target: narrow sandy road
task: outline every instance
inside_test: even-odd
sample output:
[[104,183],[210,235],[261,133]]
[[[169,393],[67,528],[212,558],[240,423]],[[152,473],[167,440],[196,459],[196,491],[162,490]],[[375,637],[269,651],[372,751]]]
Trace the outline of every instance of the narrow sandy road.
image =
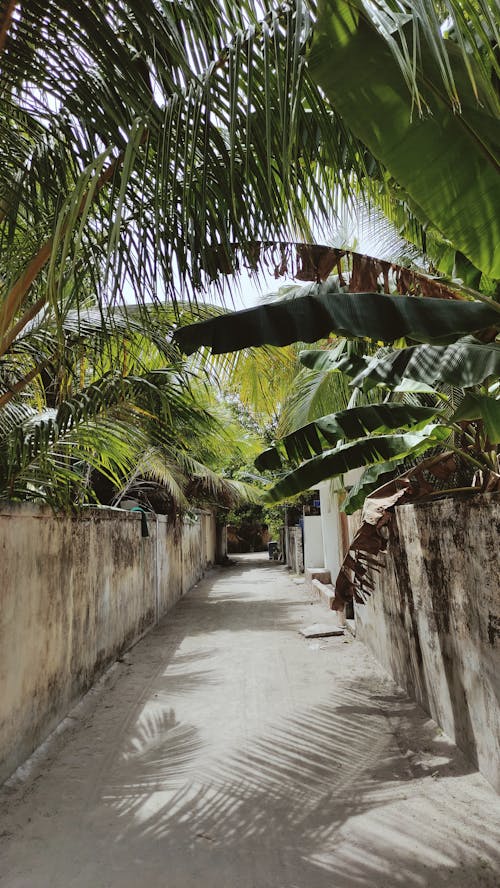
[[500,799],[427,718],[389,679],[359,642],[339,638],[310,643],[298,635],[298,628],[326,615],[317,604],[310,604],[303,586],[294,585],[284,568],[252,558],[234,567],[212,573],[190,593],[150,636],[137,645],[72,714],[67,731],[58,737],[24,783],[15,782],[1,793],[0,885],[4,888],[301,888],[390,888],[394,886],[492,886],[500,884]]

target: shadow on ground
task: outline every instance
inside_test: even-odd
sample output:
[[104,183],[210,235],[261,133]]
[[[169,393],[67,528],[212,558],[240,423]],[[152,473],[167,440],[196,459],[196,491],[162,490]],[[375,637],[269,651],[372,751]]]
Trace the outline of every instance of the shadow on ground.
[[[204,886],[294,886],[298,888],[368,888],[397,885],[421,886],[496,885],[500,864],[497,825],[485,823],[480,806],[480,792],[471,795],[465,821],[449,823],[448,801],[439,788],[440,780],[447,778],[447,790],[453,797],[453,781],[470,770],[460,754],[448,745],[440,749],[423,713],[415,715],[415,706],[397,693],[379,701],[368,691],[344,684],[322,705],[304,709],[292,719],[279,721],[271,731],[254,740],[253,749],[220,762],[198,780],[183,782],[183,761],[196,753],[196,734],[173,723],[165,734],[165,724],[151,725],[148,737],[138,739],[132,754],[126,754],[117,772],[118,780],[106,786],[106,803],[115,813],[115,860],[119,859],[121,846],[155,870],[168,860],[169,885],[195,885],[195,873],[203,874]],[[394,733],[394,743],[389,743],[380,726],[381,706],[398,724],[387,722],[386,731]],[[429,750],[420,762],[412,761],[411,748],[404,749],[408,740]],[[407,802],[413,781],[425,779],[430,786]],[[278,857],[282,879],[286,872],[287,882],[273,880]],[[470,841],[478,847],[476,863],[470,862]],[[123,885],[133,886],[135,877],[123,871]],[[164,739],[155,745],[154,734]]]
[[[500,811],[482,780],[455,747],[439,736],[424,712],[377,672],[360,644],[338,648],[352,663],[353,676],[338,678],[333,645],[318,662],[321,702],[294,706],[291,716],[279,715],[244,741],[227,745],[221,754],[204,756],[203,719],[178,719],[175,701],[190,695],[198,701],[222,680],[215,661],[225,643],[218,633],[230,633],[238,657],[238,632],[276,632],[273,644],[281,645],[281,634],[297,629],[299,612],[308,606],[301,596],[278,591],[271,600],[268,584],[275,584],[281,568],[258,558],[213,575],[185,598],[148,639],[147,650],[139,645],[133,653],[135,682],[144,687],[127,716],[118,726],[106,717],[104,709],[96,715],[94,743],[107,735],[108,751],[99,751],[93,795],[83,793],[81,817],[76,825],[57,810],[44,854],[52,861],[41,871],[36,842],[29,846],[38,874],[0,882],[6,888],[194,888],[401,888],[498,886]],[[34,793],[31,799],[34,839],[43,835],[43,817]],[[69,775],[65,790],[70,800],[83,776]],[[178,650],[182,640],[202,635],[193,651]],[[118,696],[125,711],[128,693],[125,682]]]

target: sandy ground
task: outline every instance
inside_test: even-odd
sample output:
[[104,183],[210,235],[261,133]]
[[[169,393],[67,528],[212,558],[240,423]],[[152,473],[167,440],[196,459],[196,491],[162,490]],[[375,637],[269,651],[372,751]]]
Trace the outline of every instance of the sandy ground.
[[0,885],[4,888],[283,888],[387,888],[394,886],[498,886],[500,882],[500,799],[426,715],[397,688],[362,645],[349,637],[308,641],[297,634],[300,627],[331,616],[291,580],[284,568],[251,556],[236,566],[209,574],[125,660],[112,669],[65,722],[66,728],[1,794],[0,837]]

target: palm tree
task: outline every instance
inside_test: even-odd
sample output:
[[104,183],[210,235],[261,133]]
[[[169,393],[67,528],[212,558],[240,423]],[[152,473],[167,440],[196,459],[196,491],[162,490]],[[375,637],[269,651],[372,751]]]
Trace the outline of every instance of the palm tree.
[[[100,301],[124,298],[131,287],[137,299],[177,298],[179,289],[189,294],[222,273],[234,272],[241,262],[257,269],[265,253],[258,245],[308,234],[310,214],[326,208],[325,194],[334,177],[318,164],[318,133],[329,128],[332,120],[304,68],[304,51],[310,35],[311,15],[305,3],[229,2],[156,3],[152,0],[72,3],[27,1],[5,3],[0,64],[2,91],[0,95],[1,132],[8,150],[1,174],[2,213],[0,239],[4,296],[0,321],[4,351],[12,335],[47,301],[56,302],[68,285],[80,290],[82,265]],[[329,146],[330,155],[343,152],[345,139],[339,135],[337,147]]]
[[[457,230],[451,240],[472,261],[493,242],[485,236],[497,188],[487,192],[495,171],[494,123],[498,113],[498,23],[494,5],[486,0],[377,4],[321,0],[317,14],[315,0],[288,0],[281,4],[254,0],[178,4],[115,0],[105,4],[8,0],[1,28],[2,128],[9,159],[2,170],[2,256],[7,259],[2,320],[4,334],[23,306],[18,325],[39,300],[55,299],[69,279],[79,287],[81,262],[92,275],[100,298],[116,298],[130,282],[137,297],[200,287],[205,281],[236,270],[239,261],[257,267],[268,243],[278,244],[310,235],[310,219],[329,212],[333,184],[381,190],[435,233],[451,237],[441,220],[448,212],[420,182],[413,182],[420,165],[419,146],[391,155],[388,128],[410,121],[412,100],[423,140],[442,138],[439,174],[443,194],[450,160],[444,134],[430,126],[436,118],[429,93],[438,93],[440,111],[455,111],[454,156],[455,198],[467,197],[457,185],[460,169],[470,176],[470,152],[478,151],[485,166],[484,175],[476,169],[483,216],[481,245],[467,247]],[[377,98],[360,89],[354,75],[363,77],[367,40],[374,71],[369,83],[388,82]],[[387,102],[392,90],[400,104],[390,111]],[[23,241],[23,261],[12,261]],[[444,25],[455,39],[441,39]],[[312,36],[310,64],[304,64]]]
[[[305,226],[306,176],[295,158],[312,159],[317,124],[311,105],[299,100],[303,48],[308,25],[300,7],[274,10],[259,3],[43,3],[4,2],[0,27],[0,128],[5,149],[0,174],[0,400],[2,496],[39,496],[58,506],[93,497],[91,470],[107,477],[117,493],[125,483],[129,492],[145,476],[162,480],[178,504],[192,482],[207,496],[212,488],[237,497],[237,485],[221,481],[203,462],[221,462],[208,443],[216,437],[219,450],[225,437],[220,424],[215,434],[212,416],[221,408],[200,409],[200,390],[193,396],[193,382],[168,343],[174,317],[145,304],[166,294],[174,301],[242,261],[258,266],[256,241],[285,236],[294,215]],[[281,112],[280,126],[301,132],[301,145],[291,143],[277,168],[268,161],[280,135],[272,105]],[[274,62],[287,46],[288,82],[282,84]],[[113,305],[140,302],[144,310],[113,310]],[[251,72],[255,82],[243,85]]]
[[[79,288],[82,264],[93,273],[93,285],[100,298],[117,298],[132,285],[136,298],[175,294],[180,286],[190,291],[243,263],[257,269],[265,254],[261,246],[308,238],[312,217],[328,216],[335,182],[347,189],[354,181],[369,190],[373,175],[383,184],[385,173],[377,151],[368,152],[357,109],[360,97],[343,108],[337,96],[329,108],[310,71],[330,96],[334,89],[321,70],[330,6],[322,2],[318,23],[314,0],[290,0],[281,4],[259,0],[162,3],[115,0],[109,3],[9,2],[2,4],[0,117],[5,156],[1,174],[2,226],[0,243],[4,284],[3,333],[49,299],[55,299],[69,280]],[[436,3],[385,3],[385,30],[381,35],[402,66],[418,106],[423,107],[418,69],[406,31],[413,24],[413,40],[426,38],[442,76],[444,95],[454,108],[460,93],[441,43]],[[446,4],[462,41],[472,20],[482,40],[466,56],[474,90],[495,109],[499,100],[488,73],[498,74],[498,62],[490,43],[494,43],[496,21],[488,1]],[[333,68],[349,80],[353,72],[340,60]],[[305,66],[305,55],[313,33],[313,65]],[[397,42],[387,23],[400,29],[401,39]],[[339,19],[346,4],[335,4]],[[360,2],[360,15],[370,16]]]
[[[95,308],[71,308],[71,301],[56,321],[49,306],[16,339],[1,362],[5,391],[0,416],[0,499],[37,499],[49,503],[54,508],[73,508],[91,502],[117,504],[126,496],[135,496],[149,504],[154,498],[157,510],[175,513],[190,503],[218,499],[230,505],[254,494],[244,485],[224,479],[219,471],[243,442],[238,441],[238,428],[228,423],[223,407],[211,392],[206,373],[192,362],[183,361],[170,341],[175,318],[172,307],[148,307],[148,324],[144,324],[140,306],[108,308],[104,313]],[[24,374],[22,390],[8,386],[7,378],[17,379]],[[24,369],[34,363],[38,373],[26,374]]]
[[[124,404],[151,395],[153,381],[141,370],[131,384],[130,355],[124,357],[117,343],[129,326],[133,338],[153,324],[154,347],[159,348],[156,311],[145,307],[168,297],[174,303],[244,263],[256,271],[265,262],[265,246],[309,234],[310,215],[327,207],[323,196],[334,177],[317,163],[319,132],[332,122],[304,68],[304,50],[311,33],[308,4],[206,0],[187,4],[141,0],[73,3],[6,0],[0,20],[0,128],[4,149],[0,173],[0,384],[4,495],[24,496],[29,489],[46,492],[49,469],[61,487],[55,498],[60,504],[76,483],[91,453],[108,455],[108,475],[134,473],[129,450],[133,440],[141,401],[124,419]],[[108,362],[102,379],[95,367],[74,394],[74,381],[82,366],[81,349],[94,348],[94,337],[108,343]],[[115,410],[120,400],[121,440],[116,439],[117,425],[93,424],[94,448],[89,439],[91,411]],[[98,334],[95,315],[90,337],[85,307],[100,308],[100,322],[113,328]],[[67,454],[70,434],[74,457],[49,459],[57,440]],[[132,302],[143,304],[140,315],[110,309]],[[77,459],[85,427],[85,458]],[[342,153],[345,140],[339,137],[336,152]],[[34,453],[38,466],[32,475]]]

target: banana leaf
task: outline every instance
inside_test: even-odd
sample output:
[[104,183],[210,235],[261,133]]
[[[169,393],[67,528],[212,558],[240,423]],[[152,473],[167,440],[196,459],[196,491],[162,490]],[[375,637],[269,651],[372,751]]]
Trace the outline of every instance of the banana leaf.
[[468,393],[450,420],[456,422],[471,420],[482,420],[487,437],[491,444],[496,444],[500,443],[500,401],[490,396],[478,394]]
[[210,346],[213,354],[220,354],[252,346],[271,345],[284,346],[296,341],[311,342],[328,337],[330,333],[358,337],[389,343],[401,338],[408,338],[421,342],[452,342],[462,336],[500,324],[500,310],[480,302],[437,299],[426,297],[396,296],[374,293],[342,293],[334,281],[297,288],[289,295],[253,308],[227,314],[191,325],[181,327],[174,333],[174,340],[183,352],[191,354],[202,346]]
[[400,460],[391,460],[381,463],[377,463],[367,468],[363,473],[360,479],[355,483],[342,503],[340,509],[348,515],[352,514],[362,507],[366,497],[383,483],[381,476],[395,471],[400,464]]
[[403,379],[410,379],[430,385],[437,385],[443,383],[465,388],[480,384],[490,377],[498,377],[500,370],[500,345],[493,343],[486,344],[469,339],[465,339],[447,346],[422,345],[394,351],[380,358],[374,357],[363,371],[350,381],[352,387],[361,387],[365,381],[387,384],[391,388],[398,385]]
[[[378,29],[375,16],[370,17],[360,0],[321,0],[309,60],[310,75],[324,91],[343,121],[387,169],[406,194],[422,222],[428,220],[480,270],[494,278],[500,278],[500,168],[499,163],[500,123],[474,94],[461,52],[450,40],[446,41],[449,62],[460,99],[460,113],[455,112],[443,86],[442,77],[424,35],[420,34],[418,66],[419,83],[425,107],[422,113],[413,108],[410,91],[387,40]],[[406,34],[391,35],[395,40],[407,38],[409,45],[413,42],[413,34]]]
[[297,462],[309,458],[314,454],[322,453],[325,441],[332,445],[342,439],[352,440],[374,432],[383,432],[411,425],[425,424],[438,412],[437,408],[400,404],[378,404],[357,407],[324,416],[300,428],[283,438],[279,447],[270,448],[258,456],[254,463],[259,470],[281,468],[280,448],[284,448],[289,460]]
[[[352,355],[335,358],[335,350],[316,350],[305,351],[299,352],[299,359],[307,368],[317,372],[339,372],[351,377],[357,377],[369,366],[372,356],[367,355]],[[435,393],[435,389],[426,383],[404,378],[392,391],[403,393]],[[365,388],[369,387],[365,383]]]
[[349,376],[355,376],[365,369],[370,360],[369,356],[353,354],[349,355],[339,355],[338,351],[335,347],[334,349],[324,349],[304,350],[299,353],[299,360],[306,367],[317,372],[341,372]]
[[275,485],[263,493],[263,502],[272,503],[289,499],[323,481],[362,466],[395,459],[402,459],[409,455],[416,456],[441,443],[449,436],[451,430],[444,426],[429,425],[419,433],[411,433],[370,437],[329,450],[309,460],[287,475]]

